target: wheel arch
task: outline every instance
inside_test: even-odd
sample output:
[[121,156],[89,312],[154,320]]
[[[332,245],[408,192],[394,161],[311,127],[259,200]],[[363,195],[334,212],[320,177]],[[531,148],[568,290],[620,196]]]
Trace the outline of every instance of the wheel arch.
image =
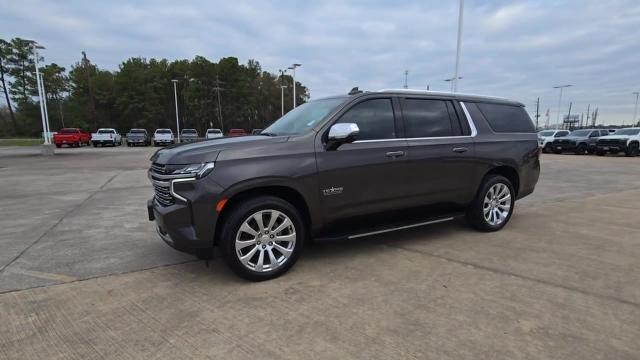
[[485,178],[490,175],[494,174],[503,176],[508,179],[511,183],[514,189],[516,197],[518,196],[520,188],[520,177],[518,171],[514,167],[507,165],[499,165],[492,168],[485,174]]
[[311,229],[312,224],[311,219],[311,214],[308,202],[299,190],[291,186],[278,184],[279,185],[261,185],[240,190],[229,197],[218,217],[216,223],[214,239],[214,245],[216,245],[222,229],[222,225],[228,215],[236,205],[247,199],[259,196],[272,196],[280,198],[292,204],[295,208],[299,210],[305,224],[308,233]]

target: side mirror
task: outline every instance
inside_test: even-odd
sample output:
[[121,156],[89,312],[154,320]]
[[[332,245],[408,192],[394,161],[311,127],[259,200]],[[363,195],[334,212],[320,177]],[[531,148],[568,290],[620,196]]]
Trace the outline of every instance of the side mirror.
[[327,150],[336,150],[340,145],[353,142],[359,133],[359,127],[354,123],[340,123],[332,125],[329,131],[327,146]]

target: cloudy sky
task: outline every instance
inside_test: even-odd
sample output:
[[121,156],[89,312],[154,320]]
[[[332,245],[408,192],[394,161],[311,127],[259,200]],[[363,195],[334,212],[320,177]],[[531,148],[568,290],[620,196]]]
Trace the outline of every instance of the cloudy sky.
[[[47,61],[68,67],[79,59],[83,50],[100,67],[115,70],[122,60],[134,56],[174,59],[202,55],[213,60],[226,56],[237,56],[243,63],[251,58],[259,60],[264,69],[273,72],[295,62],[304,64],[297,72],[297,79],[310,88],[312,98],[347,92],[353,85],[368,90],[403,87],[405,69],[409,71],[408,84],[410,88],[449,91],[449,85],[442,80],[453,75],[455,59],[458,0],[422,1],[242,1],[80,1],[4,0],[0,16],[0,37],[7,39],[17,36],[36,40],[47,48],[43,53]],[[631,93],[640,90],[640,0],[550,0],[544,1],[466,0],[465,7],[459,91],[508,97],[521,101],[534,111],[536,98],[540,97],[543,124],[545,110],[550,109],[551,124],[555,122],[558,106],[558,92],[553,85],[574,84],[564,92],[561,111],[566,114],[571,100],[574,112],[586,112],[588,104],[599,107],[600,120],[610,123],[631,123],[636,97]]]

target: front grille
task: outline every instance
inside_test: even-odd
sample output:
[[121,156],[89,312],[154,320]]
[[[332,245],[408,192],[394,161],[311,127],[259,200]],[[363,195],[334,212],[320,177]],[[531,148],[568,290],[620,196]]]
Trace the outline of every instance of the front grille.
[[626,145],[626,140],[622,139],[599,139],[597,142],[597,144],[602,145]]
[[576,143],[572,140],[564,139],[557,139],[552,143],[557,144],[574,144]]
[[154,188],[155,195],[155,199],[160,205],[165,206],[169,206],[175,204],[175,200],[170,190],[170,181],[166,181],[158,179],[153,175],[165,175],[167,170],[165,165],[154,163],[152,163],[150,170],[150,178]]

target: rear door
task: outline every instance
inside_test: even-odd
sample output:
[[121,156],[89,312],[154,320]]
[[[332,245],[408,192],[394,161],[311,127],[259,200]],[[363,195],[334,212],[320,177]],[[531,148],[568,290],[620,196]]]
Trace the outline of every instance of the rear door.
[[405,181],[405,186],[411,190],[411,198],[415,206],[442,203],[467,203],[475,191],[473,184],[477,171],[477,165],[474,159],[474,143],[471,135],[472,129],[464,116],[459,104],[449,99],[406,97],[400,100],[404,124],[404,129],[408,144],[408,175]]
[[[356,215],[379,212],[403,206],[407,200],[405,179],[408,175],[406,171],[407,147],[406,142],[402,137],[402,130],[399,126],[397,104],[392,97],[367,97],[352,105],[342,112],[334,123],[356,123],[361,131],[353,143],[341,145],[337,150],[327,151],[323,146],[318,145],[316,154],[319,177],[320,196],[328,221]],[[318,144],[325,140],[328,132],[328,127],[323,134],[318,135]]]

